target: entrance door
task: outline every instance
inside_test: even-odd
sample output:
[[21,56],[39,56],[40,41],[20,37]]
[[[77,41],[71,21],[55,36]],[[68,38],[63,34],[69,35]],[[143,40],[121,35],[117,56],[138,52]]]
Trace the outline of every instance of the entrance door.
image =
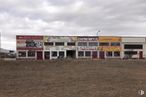
[[44,54],[45,59],[50,59],[50,52],[48,51],[47,50]]
[[93,51],[92,54],[92,58],[98,58],[98,52],[97,51]]
[[105,55],[104,51],[100,51],[99,55],[100,59],[105,59]]
[[143,59],[143,52],[141,50],[139,53],[139,59]]
[[37,60],[42,60],[43,59],[43,55],[42,51],[37,51]]
[[72,58],[76,58],[76,51],[74,50],[67,50],[66,53],[67,53],[67,57]]

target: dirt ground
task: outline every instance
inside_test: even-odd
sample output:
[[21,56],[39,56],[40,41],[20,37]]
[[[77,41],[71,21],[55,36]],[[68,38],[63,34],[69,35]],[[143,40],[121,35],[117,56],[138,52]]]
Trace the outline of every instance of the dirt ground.
[[62,60],[40,61],[1,61],[0,59],[0,97],[141,97],[146,97],[146,94],[142,96],[139,95],[138,92],[140,90],[144,90],[145,92],[146,93],[146,60],[114,60],[116,59],[110,60],[71,60],[67,59],[69,60]]

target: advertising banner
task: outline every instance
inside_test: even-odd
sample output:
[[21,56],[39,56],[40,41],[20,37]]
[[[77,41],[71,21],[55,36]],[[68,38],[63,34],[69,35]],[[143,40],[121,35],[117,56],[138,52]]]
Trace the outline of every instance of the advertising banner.
[[73,36],[44,36],[44,42],[75,42],[77,39],[77,37]]
[[82,36],[80,36],[76,39],[79,41],[98,41],[98,37],[88,36],[90,37],[84,36],[86,37]]
[[121,38],[120,37],[116,37],[106,36],[100,36],[99,39],[100,42],[121,42]]
[[17,45],[17,50],[42,50],[43,48],[43,36],[18,36],[16,37]]
[[106,46],[108,47],[104,46],[100,46],[99,48],[98,46],[98,50],[105,51],[121,51],[121,47],[119,46]]

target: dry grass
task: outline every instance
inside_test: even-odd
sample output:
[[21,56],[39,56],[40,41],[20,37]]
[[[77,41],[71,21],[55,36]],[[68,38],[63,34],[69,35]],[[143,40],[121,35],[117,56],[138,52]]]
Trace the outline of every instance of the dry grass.
[[[0,97],[139,97],[138,93],[138,90],[142,89],[146,91],[146,60],[63,60],[53,60],[49,61],[0,61]],[[140,97],[144,97],[146,95],[144,95]]]

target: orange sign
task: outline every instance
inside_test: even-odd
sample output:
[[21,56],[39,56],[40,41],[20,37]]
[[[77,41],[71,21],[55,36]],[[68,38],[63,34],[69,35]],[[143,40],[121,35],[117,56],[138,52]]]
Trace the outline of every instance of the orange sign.
[[99,39],[100,42],[121,42],[121,38],[120,37],[116,37],[106,36],[100,36]]
[[98,49],[102,51],[121,51],[121,47],[119,46],[106,46],[108,47],[104,46],[100,46]]

